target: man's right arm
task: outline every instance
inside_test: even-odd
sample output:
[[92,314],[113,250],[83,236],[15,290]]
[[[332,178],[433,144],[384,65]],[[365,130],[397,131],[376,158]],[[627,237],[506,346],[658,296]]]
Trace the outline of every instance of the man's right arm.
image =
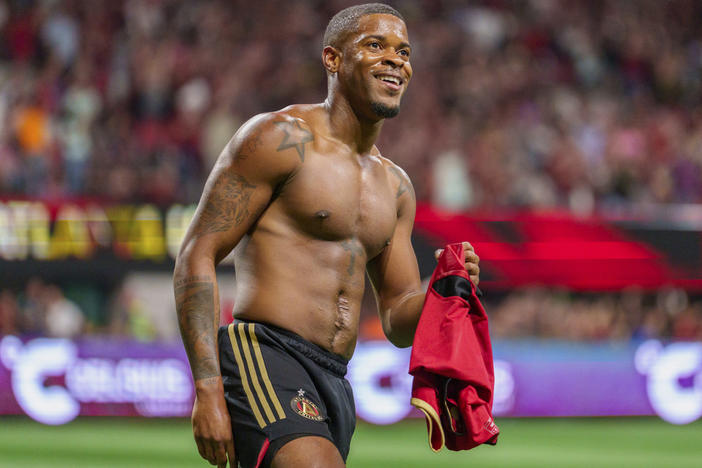
[[219,301],[215,267],[237,244],[260,216],[270,201],[276,186],[284,182],[296,169],[300,161],[293,152],[276,150],[284,134],[275,123],[285,118],[270,114],[257,117],[248,122],[237,132],[222,152],[209,176],[192,222],[183,240],[176,262],[174,274],[174,289],[179,326],[195,383],[196,399],[193,411],[193,431],[200,454],[212,464],[226,465],[227,452],[233,465],[233,446],[229,417],[227,413],[219,365],[216,332],[219,321]]

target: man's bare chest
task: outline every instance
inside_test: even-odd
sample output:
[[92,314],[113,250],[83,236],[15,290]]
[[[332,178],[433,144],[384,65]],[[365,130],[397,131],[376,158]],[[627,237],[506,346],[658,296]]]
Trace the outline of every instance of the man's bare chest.
[[370,257],[382,250],[392,236],[397,220],[397,203],[391,180],[379,159],[371,157],[366,159],[313,153],[307,157],[302,167],[288,182],[282,189],[279,200],[286,215],[304,232],[314,238],[323,240],[338,241],[354,238],[359,240]]

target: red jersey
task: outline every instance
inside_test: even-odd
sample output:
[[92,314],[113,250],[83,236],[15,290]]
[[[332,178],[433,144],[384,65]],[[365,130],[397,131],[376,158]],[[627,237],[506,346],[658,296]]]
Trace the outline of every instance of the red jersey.
[[486,313],[476,294],[476,289],[465,270],[463,245],[459,243],[446,246],[433,273],[413,343],[409,373],[414,376],[411,403],[423,412],[426,419],[430,445],[435,452],[445,444],[449,450],[467,450],[484,443],[496,445],[499,430],[491,417],[494,383],[493,358]]

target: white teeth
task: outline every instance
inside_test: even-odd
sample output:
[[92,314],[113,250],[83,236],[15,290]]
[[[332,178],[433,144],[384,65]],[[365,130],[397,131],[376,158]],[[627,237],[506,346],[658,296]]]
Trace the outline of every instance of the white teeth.
[[384,81],[388,81],[398,85],[400,84],[400,82],[399,78],[392,76],[385,75],[381,75],[377,77]]

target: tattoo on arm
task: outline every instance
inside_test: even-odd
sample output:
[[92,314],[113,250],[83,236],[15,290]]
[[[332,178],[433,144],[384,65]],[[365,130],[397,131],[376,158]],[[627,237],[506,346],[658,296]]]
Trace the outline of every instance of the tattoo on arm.
[[223,173],[215,182],[209,194],[209,198],[203,206],[199,223],[196,226],[194,234],[198,236],[211,233],[226,231],[248,220],[250,197],[256,185],[249,183],[243,175]]
[[415,194],[414,190],[412,186],[408,181],[405,175],[397,168],[391,166],[390,170],[398,179],[400,183],[399,184],[398,189],[396,194],[396,198],[398,198],[406,192],[409,192],[412,198],[415,199]]
[[346,251],[350,253],[350,258],[349,265],[347,269],[348,276],[352,276],[355,269],[355,264],[356,256],[363,254],[363,249],[358,240],[348,240],[341,243],[342,248]]
[[277,149],[278,152],[294,147],[296,150],[301,161],[304,162],[305,152],[305,144],[314,140],[314,134],[301,126],[297,119],[292,122],[283,121],[279,122],[273,122],[277,125],[284,131],[284,137]]
[[190,364],[194,380],[209,378],[220,375],[219,365],[216,352],[214,314],[214,287],[212,281],[204,282],[198,279],[202,277],[196,276],[192,283],[186,278],[180,286],[176,286],[175,292],[179,325],[183,341]]
[[204,275],[196,275],[192,276],[187,276],[184,278],[179,278],[175,279],[174,284],[176,287],[184,285],[188,283],[201,282],[207,282],[211,281],[210,276]]
[[254,154],[262,142],[262,129],[258,128],[245,139],[236,155],[237,159],[241,161],[245,161],[250,155]]

